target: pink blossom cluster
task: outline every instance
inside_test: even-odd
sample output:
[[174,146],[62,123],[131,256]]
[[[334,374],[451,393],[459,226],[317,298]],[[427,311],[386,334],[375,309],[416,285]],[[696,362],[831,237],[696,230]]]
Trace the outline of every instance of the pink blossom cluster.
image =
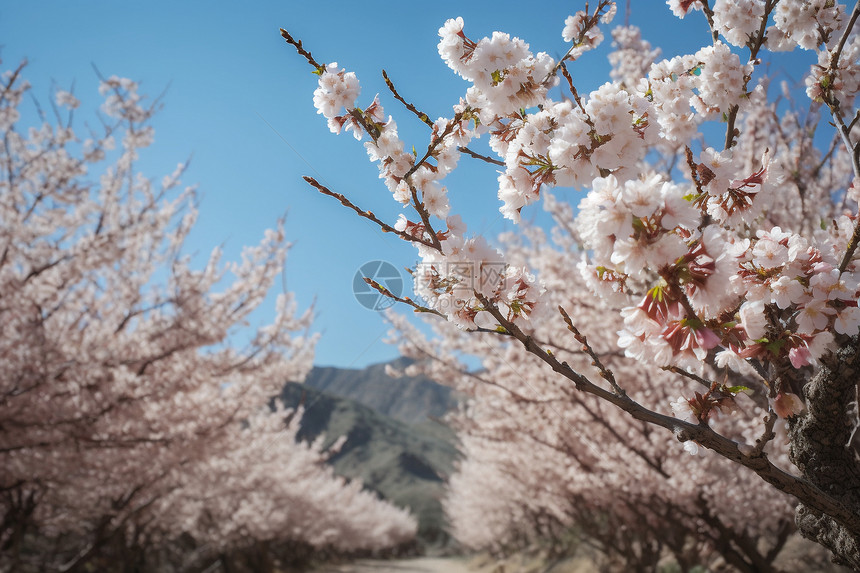
[[353,130],[356,137],[360,138],[360,130],[356,129],[354,121],[347,115],[341,115],[341,111],[353,108],[360,93],[360,86],[357,78],[353,72],[348,72],[338,67],[336,61],[326,65],[324,69],[320,71],[319,87],[314,91],[313,101],[318,113],[322,114],[328,121],[329,127],[333,133],[340,133],[342,129]]
[[707,117],[713,113],[728,113],[732,105],[739,105],[745,95],[745,79],[752,73],[753,64],[742,65],[739,56],[731,51],[730,47],[718,41],[712,46],[702,48],[694,55],[700,67],[692,71],[697,79],[695,86],[699,96],[690,102],[702,116]]
[[659,56],[661,52],[661,48],[652,48],[650,42],[642,39],[640,30],[634,26],[618,26],[612,30],[613,46],[614,50],[609,54],[609,62],[612,67],[610,74],[612,80],[628,86],[635,85],[642,78],[646,76],[650,67]]
[[812,66],[810,73],[806,77],[807,95],[814,101],[822,101],[830,105],[836,105],[849,109],[853,106],[857,94],[860,89],[860,35],[855,34],[845,46],[835,69],[831,71],[830,66],[832,57],[829,50],[821,50],[818,54],[818,63]]
[[474,85],[466,91],[465,100],[468,105],[483,112],[482,120],[513,113],[522,108],[531,108],[542,100],[550,86],[545,83],[555,63],[552,58],[543,52],[533,55],[527,43],[520,39],[501,32],[495,32],[491,38],[484,38],[477,42],[470,40],[463,31],[464,25],[462,17],[447,21],[440,31],[439,53],[451,69]]
[[[774,25],[768,31],[769,41],[776,41],[776,49],[785,49],[789,46],[792,48],[796,46],[808,50],[815,50],[823,43],[830,43],[841,29],[845,16],[845,7],[842,3],[825,0],[790,0],[777,3],[773,17]],[[747,0],[746,4],[761,4],[762,2],[753,2]]]
[[765,12],[765,2],[754,0],[716,0],[712,6],[714,25],[727,42],[734,46],[742,47],[753,41],[758,33],[760,24]]
[[702,4],[700,0],[667,0],[667,4],[675,16],[682,19],[691,11],[701,11],[703,8]]
[[584,53],[597,47],[603,40],[603,31],[595,25],[595,20],[599,15],[601,23],[608,24],[614,19],[617,11],[616,3],[603,0],[598,5],[593,13],[589,14],[587,10],[580,11],[566,18],[562,36],[563,41],[573,43],[565,58],[574,61]]
[[[837,270],[838,258],[848,242],[852,221],[846,217],[808,238],[774,227],[770,231],[758,230],[753,238],[731,237],[725,229],[710,225],[699,231],[702,214],[733,227],[753,221],[762,212],[752,208],[767,184],[766,167],[741,181],[728,181],[730,155],[706,150],[696,172],[702,193],[651,177],[618,185],[614,178],[599,179],[580,206],[577,226],[584,243],[592,252],[589,264],[581,264],[579,268],[596,293],[618,302],[617,293],[647,292],[641,302],[622,311],[625,326],[619,343],[636,358],[695,368],[712,348],[724,347],[717,364],[737,366],[739,358],[762,358],[762,353],[770,352],[769,359],[789,356],[795,368],[812,362],[826,350],[834,332],[852,337],[859,331],[857,304],[858,284],[853,272]],[[737,329],[732,309],[737,312],[746,336]],[[785,312],[766,312],[766,304]],[[744,327],[754,314],[756,326]],[[666,200],[668,191],[676,206]]]
[[[506,217],[518,223],[522,208],[538,200],[542,186],[570,186],[580,189],[605,171],[625,173],[632,172],[635,162],[644,157],[650,137],[656,130],[647,130],[648,122],[645,112],[645,99],[619,89],[618,84],[608,83],[590,94],[587,101],[554,103],[548,101],[543,110],[524,118],[500,121],[498,128],[492,127],[490,144],[505,161],[506,170],[499,178],[499,197],[503,204],[499,209]],[[633,159],[629,164],[624,158]]]

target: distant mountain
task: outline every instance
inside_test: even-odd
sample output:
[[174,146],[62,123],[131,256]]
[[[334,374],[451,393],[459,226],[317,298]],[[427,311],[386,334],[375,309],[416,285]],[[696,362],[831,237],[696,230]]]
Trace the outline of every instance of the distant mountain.
[[[392,378],[385,373],[386,364],[375,364],[361,370],[326,367],[314,367],[304,382],[306,386],[337,396],[349,398],[367,406],[380,413],[409,424],[421,423],[428,419],[439,418],[457,404],[450,388],[439,384],[424,376]],[[405,368],[411,362],[407,359],[402,358],[389,363],[399,369]]]
[[[416,395],[429,398],[426,402],[411,408],[405,402],[394,400],[386,402],[392,410],[401,414],[411,411],[416,419],[423,418],[414,424],[407,424],[348,398],[335,396],[301,384],[291,382],[284,387],[281,398],[288,407],[303,405],[305,409],[299,438],[311,440],[324,433],[326,448],[342,435],[347,438],[340,450],[330,460],[337,474],[352,479],[361,479],[365,487],[397,505],[408,507],[419,521],[418,539],[426,545],[443,546],[448,540],[441,502],[447,478],[452,471],[457,454],[454,432],[440,422],[427,419],[427,412],[442,414],[442,400],[428,400],[435,394],[418,382],[408,383],[407,388],[420,387]],[[383,403],[381,389],[384,385],[365,374],[351,378],[356,386],[363,384],[372,385],[376,390],[353,389],[355,393],[374,403]],[[333,372],[328,379],[333,387],[347,383]],[[340,369],[320,369],[334,372]],[[389,387],[386,394],[395,393]]]

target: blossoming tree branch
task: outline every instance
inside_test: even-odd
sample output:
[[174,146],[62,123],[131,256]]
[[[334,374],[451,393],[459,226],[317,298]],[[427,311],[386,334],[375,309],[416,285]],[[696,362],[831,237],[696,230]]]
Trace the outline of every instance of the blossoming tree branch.
[[[860,238],[860,114],[854,104],[860,78],[859,6],[820,0],[668,0],[669,7],[688,26],[700,28],[705,45],[695,53],[666,60],[631,25],[614,29],[611,80],[589,94],[576,90],[577,62],[604,40],[603,28],[616,16],[615,2],[601,0],[566,19],[561,35],[569,48],[558,61],[505,33],[471,39],[462,18],[448,20],[439,31],[439,56],[470,85],[448,116],[433,120],[384,79],[408,120],[426,123],[430,137],[424,152],[410,153],[378,96],[359,108],[359,78],[334,63],[321,63],[284,29],[280,33],[320,75],[313,102],[333,133],[350,132],[363,143],[392,197],[406,209],[396,222],[386,222],[352,200],[308,177],[310,185],[415,246],[421,261],[413,270],[415,298],[399,299],[419,312],[443,317],[456,328],[437,328],[437,344],[421,344],[407,323],[397,320],[405,350],[432,362],[455,364],[454,345],[487,357],[471,339],[501,338],[521,373],[560,404],[584,400],[561,388],[560,381],[626,413],[626,423],[599,407],[592,419],[621,426],[654,427],[670,430],[694,455],[702,447],[751,470],[771,486],[794,497],[796,525],[803,535],[830,549],[837,561],[860,570],[860,463],[857,456],[860,276],[855,255]],[[482,235],[470,234],[459,215],[452,214],[445,180],[464,155],[500,168],[496,186],[501,214],[522,227],[521,237],[507,236],[497,249]],[[788,106],[762,69],[765,51],[809,51],[810,65],[805,80],[808,104]],[[556,219],[551,239],[521,221],[521,210],[541,201]],[[541,400],[516,395],[516,384],[486,375],[480,383],[497,387],[494,399],[533,405]],[[486,137],[495,158],[470,148],[480,137]],[[723,136],[713,143],[703,132],[723,125]],[[553,439],[575,430],[563,423],[552,431]],[[485,372],[496,373],[502,366],[485,357]],[[476,412],[469,427],[488,429]],[[657,464],[643,443],[640,458]],[[555,101],[549,91],[560,85],[564,95]],[[448,371],[469,377],[463,365]],[[761,482],[748,481],[746,488],[763,489]]]

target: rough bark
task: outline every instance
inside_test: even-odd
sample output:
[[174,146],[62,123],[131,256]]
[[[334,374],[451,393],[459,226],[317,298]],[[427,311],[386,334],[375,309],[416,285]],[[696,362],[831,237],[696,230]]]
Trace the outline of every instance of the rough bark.
[[[856,388],[860,375],[860,358],[857,338],[853,340],[825,359],[821,369],[804,388],[807,410],[804,414],[790,419],[791,458],[804,477],[856,515],[860,515],[860,465],[850,445],[852,433],[856,425]],[[797,508],[795,516],[799,531],[806,537],[828,548],[834,555],[835,562],[860,570],[860,530],[849,528],[825,514],[802,503]]]

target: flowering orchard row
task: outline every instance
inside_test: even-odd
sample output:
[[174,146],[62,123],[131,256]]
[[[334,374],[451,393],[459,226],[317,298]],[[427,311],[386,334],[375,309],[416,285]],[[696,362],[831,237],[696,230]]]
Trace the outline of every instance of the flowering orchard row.
[[134,169],[140,152],[154,141],[150,120],[158,104],[139,94],[136,82],[114,77],[102,80],[102,132],[75,132],[71,119],[79,101],[68,91],[55,92],[54,117],[28,129],[19,121],[28,90],[23,65],[3,75],[0,85],[0,359],[0,571],[87,570],[188,571],[249,559],[252,570],[267,570],[271,555],[293,559],[299,550],[369,550],[403,543],[413,537],[417,525],[411,515],[332,475],[322,443],[298,443],[300,413],[269,405],[286,380],[302,380],[311,367],[315,338],[306,334],[312,314],[298,312],[292,294],[281,294],[271,324],[260,328],[243,348],[230,343],[231,337],[261,302],[283,267],[287,251],[282,226],[266,231],[260,245],[246,248],[240,262],[223,265],[216,249],[203,269],[194,269],[182,246],[196,219],[193,187],[180,190],[184,164],[157,183]]

